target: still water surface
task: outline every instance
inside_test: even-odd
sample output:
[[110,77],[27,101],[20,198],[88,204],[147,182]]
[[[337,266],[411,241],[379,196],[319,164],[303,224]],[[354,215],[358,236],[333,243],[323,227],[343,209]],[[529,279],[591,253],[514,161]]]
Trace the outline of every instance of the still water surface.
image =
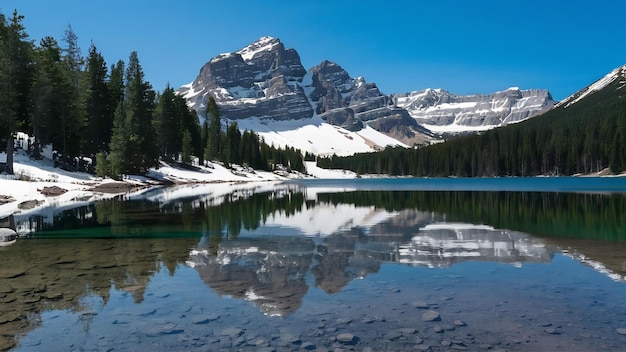
[[493,179],[432,181],[416,180],[307,181],[218,192],[197,185],[154,190],[130,199],[111,200],[42,214],[17,214],[13,220],[21,229],[34,231],[32,235],[0,250],[0,348],[18,351],[62,351],[369,350],[454,350],[565,351],[626,350],[626,179],[587,180],[588,193],[579,179],[544,179],[534,182],[528,179],[508,180],[509,185]]

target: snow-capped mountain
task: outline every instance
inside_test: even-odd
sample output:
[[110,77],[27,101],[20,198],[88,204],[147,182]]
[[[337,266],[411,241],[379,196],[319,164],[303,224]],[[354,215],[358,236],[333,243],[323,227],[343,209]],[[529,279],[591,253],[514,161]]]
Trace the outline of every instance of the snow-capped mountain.
[[613,70],[609,73],[600,79],[590,85],[579,91],[573,94],[560,102],[555,106],[562,107],[566,108],[579,101],[591,94],[595,92],[599,91],[606,87],[613,82],[618,81],[619,85],[618,89],[624,87],[626,84],[626,64]]
[[524,90],[514,87],[506,90],[485,95],[472,95],[464,96],[452,94],[442,89],[430,89],[392,96],[397,106],[406,109],[412,117],[429,130],[441,133],[476,131],[484,130],[521,121],[540,114],[552,108],[556,102],[547,90]]
[[299,55],[294,49],[287,49],[277,38],[263,37],[257,41],[235,52],[217,55],[204,65],[194,81],[181,87],[178,92],[184,96],[201,119],[205,117],[208,97],[213,96],[219,107],[221,116],[231,121],[237,121],[241,128],[249,128],[259,133],[267,142],[282,146],[287,145],[318,154],[350,154],[381,149],[389,145],[411,146],[430,143],[439,139],[442,133],[488,129],[529,118],[551,107],[555,103],[546,90],[527,90],[512,89],[487,95],[457,96],[440,89],[392,95],[383,94],[374,83],[369,83],[362,77],[353,78],[338,64],[326,60],[306,71],[301,63]]

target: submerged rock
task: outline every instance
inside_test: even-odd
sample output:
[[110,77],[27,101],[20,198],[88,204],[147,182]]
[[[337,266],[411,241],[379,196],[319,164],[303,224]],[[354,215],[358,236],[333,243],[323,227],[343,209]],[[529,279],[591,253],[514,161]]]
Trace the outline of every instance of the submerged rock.
[[547,334],[554,335],[560,335],[561,333],[557,330],[553,328],[548,328],[543,331],[547,333]]
[[438,312],[431,310],[427,311],[422,314],[422,321],[428,321],[426,322],[436,321],[440,321],[441,319],[440,315]]
[[337,335],[337,341],[343,344],[352,344],[356,343],[357,339],[358,338],[354,335],[350,333],[344,333]]
[[455,326],[460,327],[468,325],[463,321],[461,320],[455,320],[454,323]]
[[243,334],[243,330],[240,328],[232,327],[230,328],[226,328],[220,331],[219,334],[221,336],[237,337],[242,335]]
[[416,308],[419,309],[428,309],[430,308],[429,304],[423,301],[413,301],[415,302],[411,302],[411,305]]

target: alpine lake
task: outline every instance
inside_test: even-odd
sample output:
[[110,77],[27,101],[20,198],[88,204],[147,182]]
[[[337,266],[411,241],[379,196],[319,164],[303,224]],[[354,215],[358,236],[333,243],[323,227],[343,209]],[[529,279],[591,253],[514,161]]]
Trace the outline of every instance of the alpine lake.
[[0,222],[15,224],[19,232],[30,233],[10,246],[0,247],[0,350],[29,351],[431,351],[626,351],[626,178],[578,178],[408,179],[309,180],[251,185],[190,185],[150,189],[140,194],[97,202],[79,200],[73,205],[16,214]]

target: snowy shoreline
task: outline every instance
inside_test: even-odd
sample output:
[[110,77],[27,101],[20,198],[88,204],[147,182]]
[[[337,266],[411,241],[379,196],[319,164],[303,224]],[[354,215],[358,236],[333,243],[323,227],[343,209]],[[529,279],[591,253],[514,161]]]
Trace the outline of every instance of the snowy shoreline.
[[[290,179],[310,177],[317,178],[355,178],[356,174],[346,171],[317,169],[314,162],[307,162],[308,175],[298,173],[257,171],[240,167],[229,169],[219,164],[213,163],[206,167],[179,167],[175,164],[162,163],[158,169],[151,169],[147,177],[137,176],[125,176],[121,182],[108,178],[104,179],[90,174],[79,172],[69,172],[53,166],[51,160],[31,160],[21,149],[15,154],[14,169],[15,175],[0,174],[0,221],[11,215],[32,212],[45,207],[66,207],[74,203],[83,203],[87,200],[91,202],[114,197],[123,194],[134,194],[144,192],[148,189],[173,184],[185,184],[214,185],[206,190],[214,192],[217,188],[231,191],[237,188],[246,188],[243,184],[267,183],[285,181]],[[46,196],[46,191],[54,191]]]
[[[208,192],[217,195],[234,192],[239,189],[246,189],[263,184],[269,185],[293,179],[309,178],[326,179],[353,179],[359,177],[356,173],[344,170],[330,170],[318,168],[314,162],[305,162],[308,174],[292,173],[285,171],[270,172],[259,171],[238,167],[231,169],[215,163],[205,167],[180,167],[180,165],[162,163],[158,169],[151,169],[147,177],[137,176],[127,176],[121,181],[100,178],[90,174],[78,172],[69,172],[53,166],[50,160],[32,160],[20,149],[15,155],[14,171],[15,175],[0,175],[0,221],[14,215],[34,214],[43,209],[60,209],[124,195],[131,197],[139,195],[155,187],[161,187],[169,185],[197,185],[197,187],[189,187],[197,196]],[[626,175],[609,175],[601,173],[586,175],[576,175],[576,177],[622,177]],[[376,177],[386,177],[383,175],[364,175],[365,178]]]

